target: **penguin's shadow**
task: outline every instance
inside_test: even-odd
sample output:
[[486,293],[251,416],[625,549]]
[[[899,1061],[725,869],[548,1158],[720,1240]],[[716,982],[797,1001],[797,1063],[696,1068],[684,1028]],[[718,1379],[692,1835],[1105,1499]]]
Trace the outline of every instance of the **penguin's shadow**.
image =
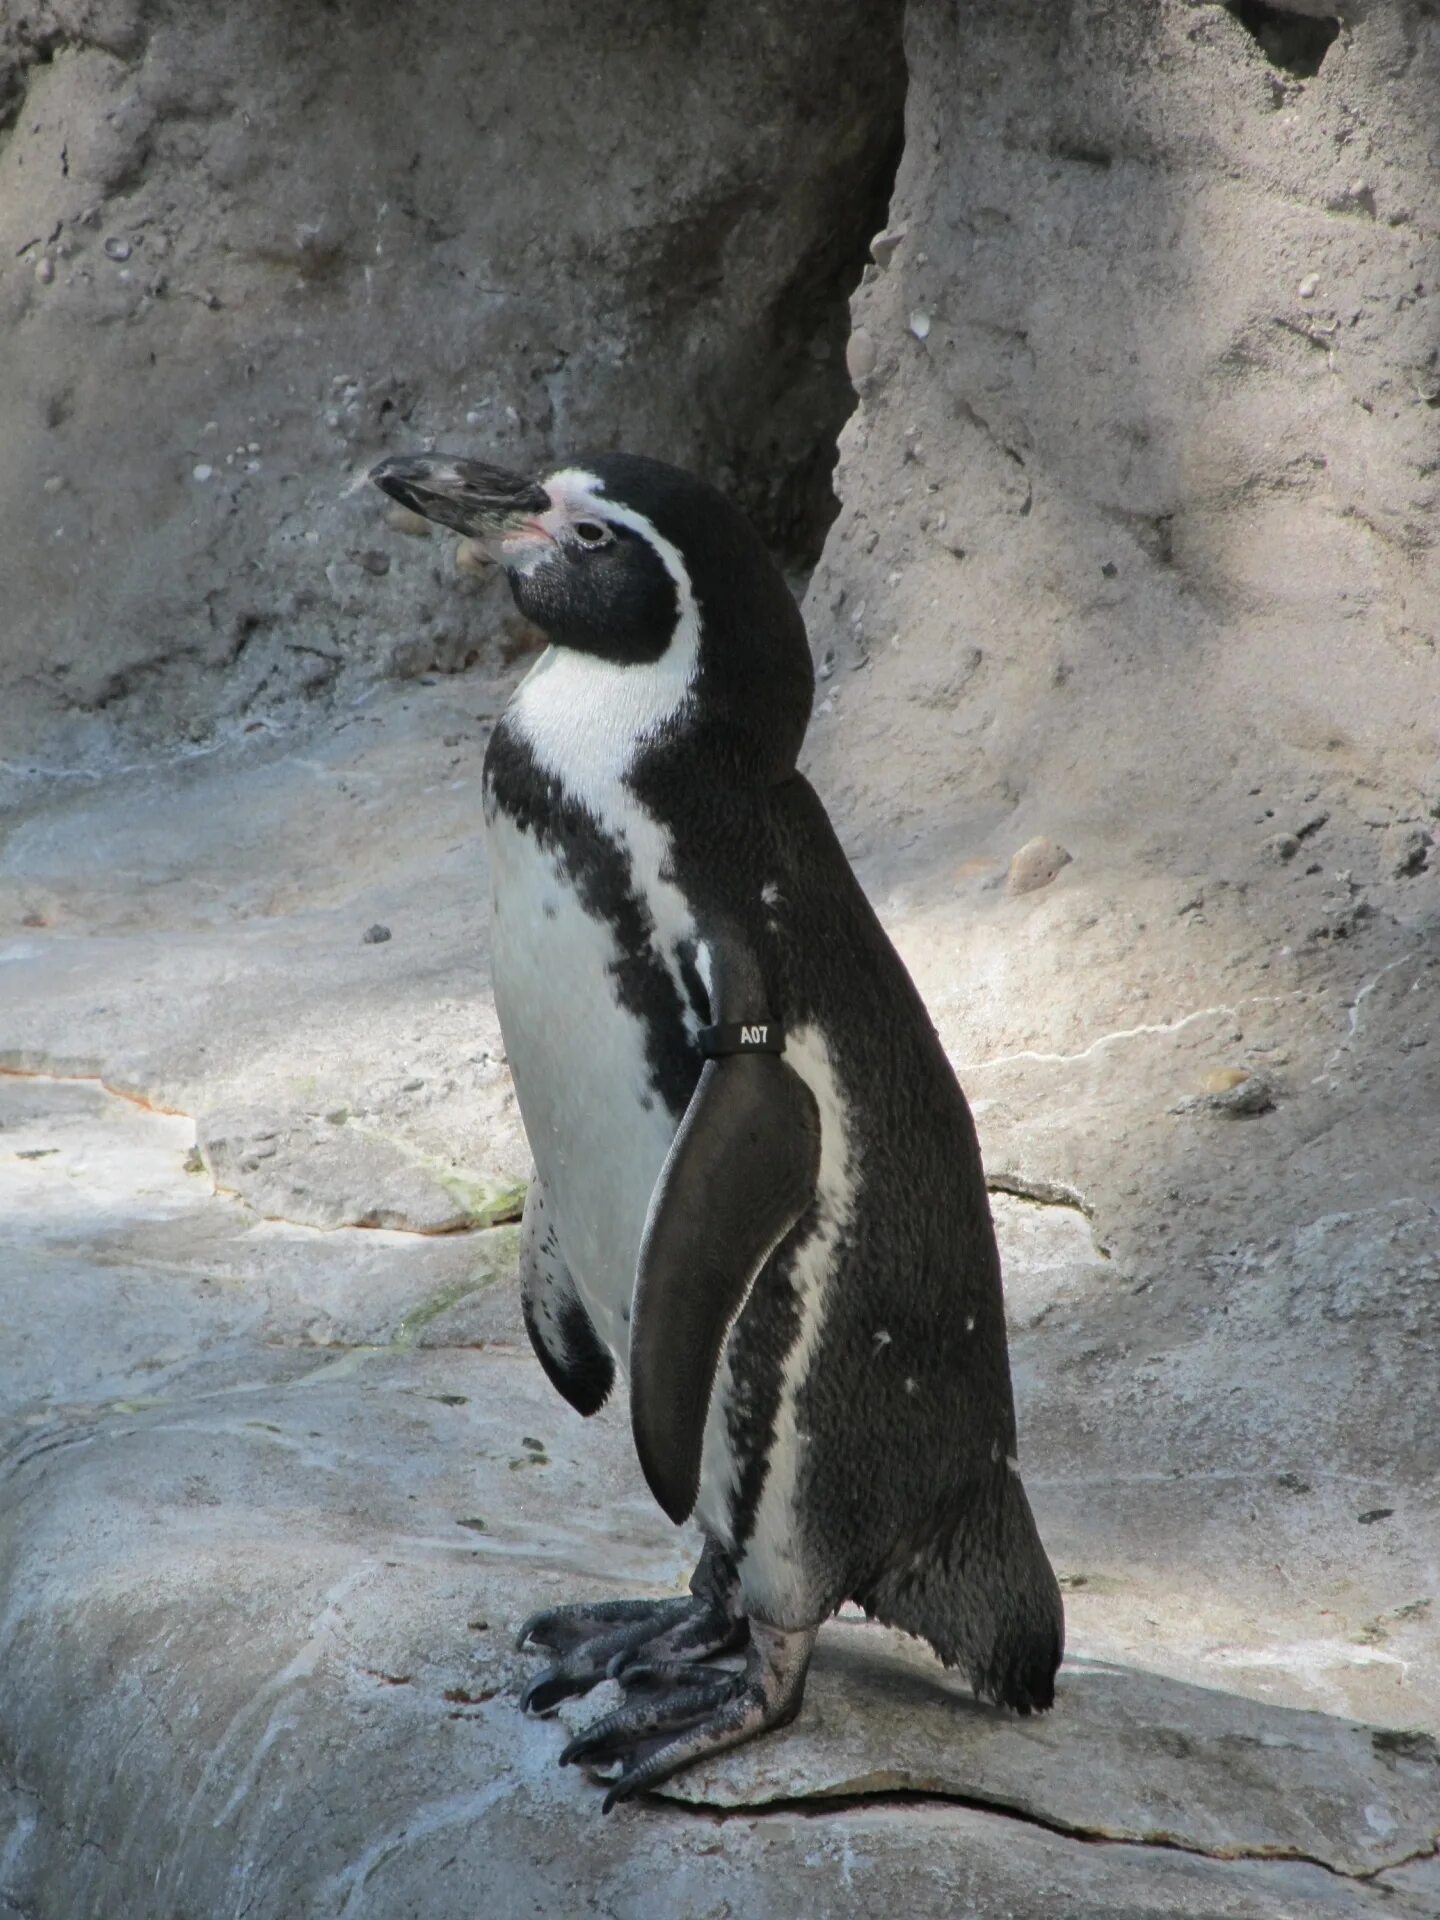
[[1378,1728],[1315,1711],[1279,1706],[1160,1674],[1072,1654],[1061,1669],[1053,1711],[1024,1717],[976,1701],[960,1674],[946,1672],[922,1644],[878,1625],[841,1618],[821,1633],[801,1713],[789,1729],[679,1776],[665,1792],[692,1803],[727,1806],[864,1800],[877,1795],[911,1794],[1018,1812],[1059,1831],[1220,1855],[1308,1858],[1343,1874],[1372,1874],[1431,1850],[1440,1839],[1440,1748],[1423,1732]]

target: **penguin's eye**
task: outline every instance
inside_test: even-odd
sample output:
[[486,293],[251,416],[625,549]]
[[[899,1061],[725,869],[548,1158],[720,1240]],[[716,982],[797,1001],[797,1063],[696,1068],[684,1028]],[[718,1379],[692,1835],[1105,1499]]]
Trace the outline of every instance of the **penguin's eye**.
[[581,546],[591,549],[602,547],[612,539],[611,531],[604,523],[593,520],[581,520],[574,523],[573,531],[577,540]]

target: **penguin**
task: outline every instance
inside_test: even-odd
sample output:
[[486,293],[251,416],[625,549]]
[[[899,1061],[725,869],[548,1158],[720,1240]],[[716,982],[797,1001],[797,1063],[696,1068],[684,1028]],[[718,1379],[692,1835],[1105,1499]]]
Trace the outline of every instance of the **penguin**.
[[820,801],[796,765],[814,700],[812,659],[800,610],[755,530],[711,484],[656,459],[612,452],[532,478],[437,452],[383,460],[371,476],[392,499],[470,539],[505,569],[517,608],[549,641],[495,726],[484,760],[484,814],[493,889],[493,990],[535,1171],[523,1210],[519,1277],[525,1323],[542,1369],[578,1414],[593,1415],[625,1377],[637,1459],[655,1499],[677,1525],[693,1516],[706,1542],[687,1597],[559,1605],[525,1621],[518,1644],[551,1656],[520,1702],[537,1715],[613,1676],[624,1702],[570,1742],[560,1757],[606,1779],[605,1810],[691,1764],[793,1720],[819,1627],[846,1602],[926,1642],[986,1700],[1024,1714],[1050,1707],[1063,1648],[1063,1603],[1021,1482],[997,1249],[973,1118],[919,994],[859,885]]

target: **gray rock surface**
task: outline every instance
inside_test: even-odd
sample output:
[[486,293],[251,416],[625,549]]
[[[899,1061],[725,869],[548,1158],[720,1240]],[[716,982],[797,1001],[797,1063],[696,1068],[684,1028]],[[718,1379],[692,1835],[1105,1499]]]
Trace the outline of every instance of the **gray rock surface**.
[[346,485],[373,453],[438,433],[520,460],[593,435],[726,466],[775,532],[813,524],[811,444],[838,366],[823,312],[894,108],[881,9],[606,16],[554,3],[464,34],[439,2],[335,26],[302,10],[51,5],[0,15],[0,440],[7,620],[0,655],[0,1906],[35,1920],[531,1913],[1290,1917],[1440,1914],[1440,1504],[1432,1326],[1440,1277],[1436,648],[1433,100],[1440,95],[1440,28],[1418,0],[1305,15],[1154,0],[1126,8],[911,0],[906,154],[854,311],[840,511],[806,601],[822,677],[808,765],[973,1097],[1002,1239],[1026,1478],[1065,1588],[1072,1652],[1054,1717],[1022,1724],[979,1711],[920,1649],[845,1617],[827,1629],[798,1724],[602,1822],[591,1785],[555,1768],[561,1730],[519,1719],[514,1624],[544,1599],[679,1589],[695,1551],[645,1495],[619,1406],[584,1426],[548,1391],[524,1345],[513,1284],[515,1198],[528,1166],[488,984],[477,778],[486,735],[528,648],[491,583]]
[[[914,1643],[847,1617],[824,1636],[802,1716],[790,1732],[673,1783],[667,1799],[600,1822],[593,1789],[555,1767],[559,1730],[520,1718],[514,1698],[531,1664],[510,1643],[530,1607],[575,1593],[679,1590],[696,1544],[658,1515],[634,1464],[622,1407],[585,1425],[556,1399],[523,1349],[504,1229],[439,1238],[268,1224],[185,1168],[189,1125],[75,1081],[12,1076],[0,1085],[1,1309],[12,1354],[0,1496],[0,1723],[6,1728],[0,1887],[11,1911],[37,1916],[426,1914],[502,1911],[770,1914],[782,1886],[818,1914],[947,1913],[1432,1914],[1440,1755],[1426,1734],[1387,1732],[1072,1654],[1055,1714],[1031,1724],[980,1710]],[[1013,1268],[1044,1257],[1032,1226],[1005,1239]],[[606,1703],[567,1708],[573,1726]]]
[[[1156,1264],[1135,1278],[1118,1265],[1109,1209],[992,1151],[1028,1476],[1066,1588],[1073,1651],[1054,1718],[1022,1724],[979,1711],[921,1649],[847,1619],[828,1630],[804,1714],[791,1733],[675,1784],[668,1799],[600,1822],[591,1790],[554,1767],[560,1736],[514,1707],[528,1662],[508,1648],[517,1620],[548,1598],[681,1587],[695,1543],[667,1527],[638,1479],[621,1406],[587,1427],[551,1394],[525,1348],[513,1283],[514,1227],[426,1232],[458,1166],[473,1191],[504,1191],[526,1168],[503,1068],[484,1048],[483,871],[472,834],[453,852],[474,787],[449,744],[479,697],[471,676],[381,697],[309,741],[185,761],[37,805],[0,855],[7,1072],[0,1074],[0,1317],[7,1348],[0,1517],[0,1716],[9,1755],[8,1897],[35,1916],[146,1914],[156,1885],[178,1914],[472,1912],[475,1879],[565,1912],[593,1897],[622,1913],[772,1911],[776,1885],[804,1886],[808,1911],[858,1916],[884,1900],[908,1912],[1366,1914],[1381,1900],[1396,1914],[1437,1912],[1434,1729],[1439,1722],[1422,1322],[1433,1237],[1421,1211],[1318,1212],[1291,1244],[1219,1268],[1246,1295],[1185,1323]],[[313,1224],[318,1195],[341,1222],[396,1206],[394,1227]],[[217,1161],[217,1140],[257,1163],[239,1195]],[[395,938],[368,948],[355,935],[382,913]],[[429,1173],[409,1191],[387,1182],[398,1164]]]

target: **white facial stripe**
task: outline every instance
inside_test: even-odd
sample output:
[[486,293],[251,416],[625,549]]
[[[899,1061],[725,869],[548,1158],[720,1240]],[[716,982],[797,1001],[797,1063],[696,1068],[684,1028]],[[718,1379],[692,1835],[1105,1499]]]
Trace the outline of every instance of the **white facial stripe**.
[[[619,795],[625,776],[648,742],[683,710],[694,684],[699,649],[699,620],[689,576],[680,553],[641,512],[607,498],[599,476],[572,467],[552,474],[542,482],[553,504],[537,521],[554,536],[576,519],[592,518],[625,526],[650,543],[675,584],[679,612],[675,633],[665,653],[656,662],[621,664],[570,649],[550,647],[522,683],[511,709],[535,755],[607,828],[632,809]],[[527,571],[545,562],[557,549],[547,545],[524,555]]]
[[690,578],[678,549],[661,535],[647,516],[606,496],[602,479],[580,468],[565,468],[552,474],[540,482],[552,500],[552,508],[538,522],[555,534],[567,523],[589,518],[624,526],[642,536],[659,555],[676,588],[680,614],[677,639],[691,628],[698,643],[698,627]]

